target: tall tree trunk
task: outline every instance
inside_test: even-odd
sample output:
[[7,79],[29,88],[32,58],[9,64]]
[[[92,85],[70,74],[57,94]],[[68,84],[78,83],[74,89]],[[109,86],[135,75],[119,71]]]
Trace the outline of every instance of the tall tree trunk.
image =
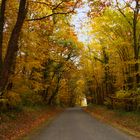
[[137,33],[137,29],[138,17],[140,9],[139,10],[140,3],[139,5],[139,0],[134,1],[136,2],[136,6],[134,10],[133,26],[133,40],[134,54],[134,58],[136,62],[135,65],[136,80],[136,87],[138,87],[140,80],[140,75],[138,74],[139,70],[139,66],[138,62],[139,56],[139,49],[138,42]]
[[2,51],[3,37],[4,23],[5,19],[4,19],[6,4],[7,0],[3,0],[1,1],[0,14],[0,71],[1,73],[2,65]]
[[[135,87],[136,88],[140,86],[139,83],[140,85],[140,81],[139,66],[138,62],[139,58],[139,48],[140,50],[138,35],[138,31],[137,24],[139,19],[138,16],[139,18],[140,6],[140,1],[138,0],[134,0],[135,4],[134,3],[135,7],[130,9],[134,10],[133,11],[133,19],[132,17],[133,21],[133,25],[129,19],[127,19],[127,15],[126,17],[125,12],[124,14],[122,10],[118,5],[118,0],[116,0],[117,6],[119,11],[122,15],[127,21],[132,28],[133,36],[133,44],[134,56],[135,64],[134,66],[136,75],[135,78],[135,82],[136,84],[134,85]],[[127,5],[126,6],[127,8]]]
[[53,101],[55,97],[58,92],[60,87],[60,83],[62,76],[62,74],[58,77],[57,82],[57,83],[56,87],[51,96],[49,99],[47,104],[52,105],[53,103]]
[[18,42],[21,30],[27,13],[27,9],[26,6],[27,0],[20,0],[20,2],[18,14],[16,23],[11,34],[10,39],[8,43],[8,46],[7,51],[5,56],[3,65],[2,70],[0,76],[0,95],[3,95],[4,91],[6,88],[8,81],[13,69],[17,54],[18,48]]

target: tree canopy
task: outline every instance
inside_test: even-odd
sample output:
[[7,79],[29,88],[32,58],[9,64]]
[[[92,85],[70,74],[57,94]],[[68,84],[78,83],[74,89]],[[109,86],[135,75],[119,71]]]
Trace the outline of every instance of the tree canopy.
[[[50,105],[71,106],[80,105],[85,98],[88,104],[92,103],[103,104],[115,108],[124,108],[127,110],[133,110],[140,109],[140,26],[140,0],[125,0],[121,1],[117,0],[62,0],[22,0],[18,1],[2,0],[0,2],[0,103],[1,105],[0,109],[15,108],[21,104],[25,105],[30,104],[39,104],[43,103]],[[86,39],[79,39],[81,33]],[[79,19],[79,23],[75,22],[74,18]]]

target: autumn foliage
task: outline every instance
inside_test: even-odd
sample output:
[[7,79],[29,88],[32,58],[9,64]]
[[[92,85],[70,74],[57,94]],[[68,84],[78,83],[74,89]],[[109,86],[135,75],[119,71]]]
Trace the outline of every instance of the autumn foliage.
[[30,1],[26,0],[18,1],[1,0],[0,25],[0,110],[20,108],[27,105],[42,104],[64,106],[70,106],[81,105],[82,100],[86,98],[88,104],[93,103],[104,104],[113,109],[119,108],[127,110],[140,110],[140,70],[139,66],[140,60],[140,10],[139,12],[140,2],[136,0],[129,1],[125,0],[122,2],[116,1],[97,1],[99,0],[92,1],[90,0],[86,2],[90,9],[87,13],[87,15],[90,25],[86,28],[89,28],[88,37],[91,41],[83,42],[78,41],[78,34],[72,24],[71,25],[72,16],[77,14],[77,8],[80,8],[84,2],[79,0],[75,1],[74,0],[50,1],[52,0]]

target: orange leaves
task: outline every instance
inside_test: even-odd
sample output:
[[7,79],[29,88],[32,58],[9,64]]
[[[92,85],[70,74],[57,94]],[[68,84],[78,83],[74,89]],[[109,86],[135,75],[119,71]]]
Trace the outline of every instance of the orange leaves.
[[72,11],[72,10],[74,7],[75,6],[75,2],[71,1],[67,2],[64,3],[65,6],[64,7]]

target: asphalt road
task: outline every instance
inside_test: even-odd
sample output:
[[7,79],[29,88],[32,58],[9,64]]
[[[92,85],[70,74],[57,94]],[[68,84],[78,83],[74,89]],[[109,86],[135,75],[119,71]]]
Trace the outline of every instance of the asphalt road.
[[56,119],[48,126],[43,127],[38,133],[28,139],[31,140],[139,140],[122,132],[112,127],[97,120],[86,113],[81,110],[83,109],[77,108],[69,108]]

